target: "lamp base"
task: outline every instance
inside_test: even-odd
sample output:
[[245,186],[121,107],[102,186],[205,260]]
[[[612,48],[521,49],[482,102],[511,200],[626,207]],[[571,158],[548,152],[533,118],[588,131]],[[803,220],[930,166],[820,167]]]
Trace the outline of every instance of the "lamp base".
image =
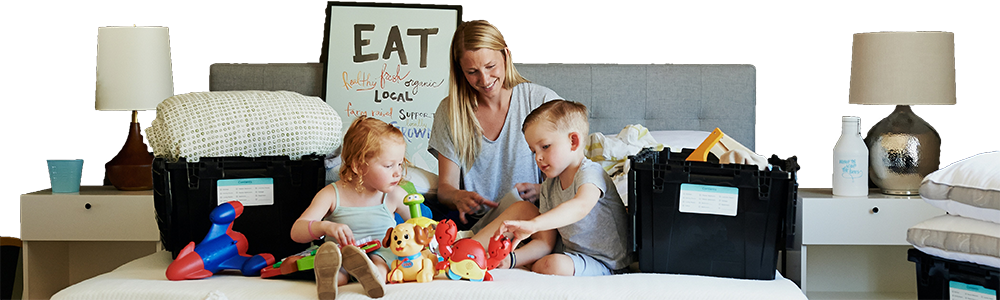
[[146,144],[144,144],[140,129],[139,123],[135,121],[135,112],[133,112],[133,122],[131,122],[128,137],[124,145],[118,154],[105,165],[107,178],[114,187],[120,190],[149,190],[153,188],[152,171],[152,163],[154,156],[149,152]]
[[940,157],[940,146],[941,140],[939,135],[932,126],[913,113],[909,105],[897,105],[894,111],[871,128],[866,136],[865,141],[869,149],[869,176],[873,183],[878,186],[883,194],[896,195],[918,195],[921,182],[925,176],[938,169]]

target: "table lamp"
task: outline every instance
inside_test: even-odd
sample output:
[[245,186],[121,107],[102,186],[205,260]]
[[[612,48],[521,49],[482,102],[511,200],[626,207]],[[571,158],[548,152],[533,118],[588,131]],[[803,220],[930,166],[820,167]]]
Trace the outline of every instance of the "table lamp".
[[153,110],[163,100],[173,95],[173,88],[168,29],[164,27],[102,27],[98,29],[97,73],[96,80],[95,106],[97,110],[132,111],[132,118],[126,142],[118,154],[105,165],[107,180],[119,190],[145,190],[152,189],[152,166],[153,157],[143,140],[137,117],[137,110]]
[[897,195],[917,195],[922,179],[939,167],[941,138],[931,125],[913,113],[909,105],[950,105],[956,103],[955,60],[954,55],[954,34],[949,32],[875,32],[854,34],[853,41],[849,104],[897,105],[890,115],[873,126],[864,139],[869,149],[869,178],[884,194]]

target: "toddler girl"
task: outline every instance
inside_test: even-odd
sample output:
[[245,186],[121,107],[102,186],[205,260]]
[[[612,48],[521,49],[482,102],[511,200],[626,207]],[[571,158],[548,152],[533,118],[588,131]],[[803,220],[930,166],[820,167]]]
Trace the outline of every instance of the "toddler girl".
[[348,274],[354,276],[362,285],[369,297],[378,298],[383,296],[388,264],[396,258],[389,249],[383,248],[368,254],[354,245],[357,240],[368,238],[380,240],[388,229],[396,225],[393,212],[399,213],[403,219],[410,219],[409,209],[402,203],[406,193],[399,185],[408,163],[405,157],[405,143],[400,130],[378,119],[360,116],[349,127],[344,137],[342,156],[343,163],[340,170],[340,180],[321,189],[292,227],[291,236],[295,242],[306,243],[325,235],[326,242],[316,251],[314,271],[316,278],[319,299],[335,299],[338,286],[348,284]]

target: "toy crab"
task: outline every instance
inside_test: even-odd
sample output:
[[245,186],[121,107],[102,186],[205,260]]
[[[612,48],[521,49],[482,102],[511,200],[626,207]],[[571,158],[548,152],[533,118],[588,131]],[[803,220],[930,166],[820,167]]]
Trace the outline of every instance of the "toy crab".
[[454,280],[467,279],[471,281],[492,281],[492,276],[488,271],[494,269],[509,255],[512,246],[510,240],[501,235],[494,236],[490,241],[488,253],[477,240],[466,238],[454,241],[457,231],[454,221],[444,220],[439,223],[435,232],[435,237],[439,244],[439,252],[443,260],[437,264],[437,270],[446,272],[447,277]]

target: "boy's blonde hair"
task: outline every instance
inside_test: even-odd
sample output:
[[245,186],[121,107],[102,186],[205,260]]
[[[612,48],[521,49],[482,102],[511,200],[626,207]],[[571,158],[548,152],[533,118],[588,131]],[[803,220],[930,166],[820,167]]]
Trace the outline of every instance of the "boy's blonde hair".
[[522,133],[530,126],[536,123],[539,125],[547,125],[549,129],[560,132],[580,132],[585,139],[589,133],[589,129],[588,112],[586,106],[578,102],[563,100],[553,100],[543,104],[531,112],[525,119],[522,126]]
[[466,79],[460,63],[461,56],[468,50],[490,49],[500,51],[504,59],[505,75],[503,89],[510,89],[521,83],[530,82],[518,73],[514,66],[508,51],[506,42],[498,29],[487,21],[478,20],[461,23],[457,28],[452,40],[450,52],[450,64],[451,68],[449,86],[449,93],[444,101],[448,101],[448,114],[452,142],[455,148],[458,161],[456,163],[468,169],[472,167],[481,149],[481,142],[483,131],[476,117],[475,112],[478,108],[476,91]]
[[[360,191],[362,187],[364,173],[360,174],[355,171],[355,166],[360,170],[365,170],[372,160],[379,156],[384,146],[384,141],[396,142],[405,146],[405,140],[399,129],[381,120],[362,115],[357,118],[352,122],[344,136],[341,157],[343,162],[339,171],[340,179],[355,183],[355,190]],[[404,156],[403,167],[403,177],[405,178],[406,170],[410,163]]]

